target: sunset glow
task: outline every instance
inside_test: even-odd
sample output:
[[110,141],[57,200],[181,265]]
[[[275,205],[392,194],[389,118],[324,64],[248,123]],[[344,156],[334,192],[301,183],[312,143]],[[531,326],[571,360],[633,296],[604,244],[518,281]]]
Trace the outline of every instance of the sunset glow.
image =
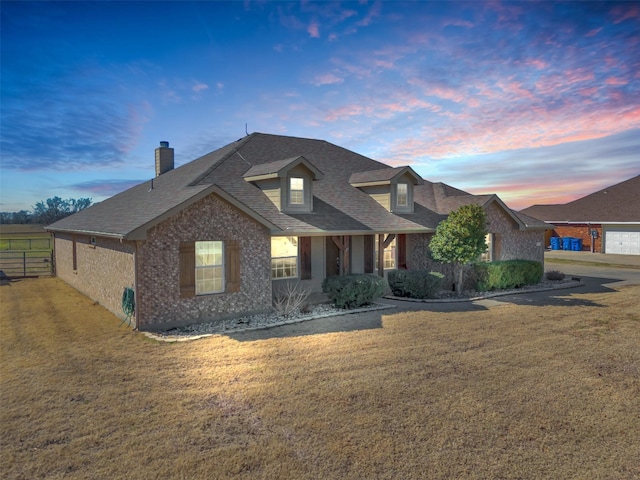
[[427,180],[446,183],[473,193],[496,193],[513,209],[543,203],[563,203],[640,174],[640,2],[198,2],[24,2],[3,2],[1,12],[1,211],[29,210],[37,201],[54,196],[101,200],[153,176],[154,150],[162,139],[171,142],[178,166],[254,131],[323,139],[393,166],[410,165]]

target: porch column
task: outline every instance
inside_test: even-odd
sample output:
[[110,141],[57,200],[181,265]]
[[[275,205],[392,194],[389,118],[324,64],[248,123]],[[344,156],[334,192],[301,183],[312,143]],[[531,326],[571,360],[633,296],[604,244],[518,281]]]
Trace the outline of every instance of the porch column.
[[332,240],[334,244],[338,247],[339,253],[339,263],[340,261],[339,275],[345,275],[350,273],[350,264],[349,259],[351,243],[351,236],[332,236]]

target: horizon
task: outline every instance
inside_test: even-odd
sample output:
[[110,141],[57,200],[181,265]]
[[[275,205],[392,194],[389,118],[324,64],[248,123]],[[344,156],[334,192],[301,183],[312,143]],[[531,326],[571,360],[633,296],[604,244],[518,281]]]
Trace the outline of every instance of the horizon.
[[1,11],[1,177],[0,212],[30,211],[37,202],[51,198],[92,198],[94,204],[154,176],[154,151],[161,141],[170,141],[177,167],[253,132],[321,139],[392,166],[409,165],[427,181],[444,183],[473,194],[496,194],[515,211],[537,204],[566,203],[640,175],[640,2],[341,2],[4,2]]

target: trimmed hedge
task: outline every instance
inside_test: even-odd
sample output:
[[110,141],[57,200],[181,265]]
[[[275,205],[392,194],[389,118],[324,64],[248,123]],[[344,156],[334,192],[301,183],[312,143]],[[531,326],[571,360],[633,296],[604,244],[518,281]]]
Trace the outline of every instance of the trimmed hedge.
[[499,290],[513,288],[517,288],[527,285],[536,284],[540,282],[543,276],[543,264],[539,262],[528,260],[509,260],[487,263],[478,263],[474,265],[477,277],[477,291],[484,291]]
[[441,273],[424,270],[393,270],[388,272],[387,279],[392,292],[396,296],[420,299],[429,298],[434,298],[441,289],[444,277]]
[[384,278],[367,274],[353,274],[341,276],[331,276],[324,279],[322,283],[322,289],[336,307],[348,309],[355,308],[371,303],[374,299],[382,296],[384,292],[385,282]]

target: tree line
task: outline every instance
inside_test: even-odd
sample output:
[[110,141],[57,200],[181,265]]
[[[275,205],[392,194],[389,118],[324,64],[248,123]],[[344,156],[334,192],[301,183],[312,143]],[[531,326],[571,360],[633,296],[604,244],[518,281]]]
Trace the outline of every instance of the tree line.
[[91,198],[65,199],[56,196],[36,203],[31,210],[21,210],[17,212],[0,212],[0,224],[41,224],[48,225],[91,206],[92,202]]

